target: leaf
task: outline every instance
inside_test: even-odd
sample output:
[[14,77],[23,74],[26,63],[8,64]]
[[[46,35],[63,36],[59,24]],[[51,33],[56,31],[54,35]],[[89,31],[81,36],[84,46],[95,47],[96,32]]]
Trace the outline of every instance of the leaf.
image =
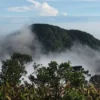
[[7,81],[6,84],[9,89],[10,87],[10,85]]
[[24,95],[21,95],[21,99],[23,100],[27,100],[26,99]]
[[5,97],[9,100],[10,100],[12,99],[8,96]]

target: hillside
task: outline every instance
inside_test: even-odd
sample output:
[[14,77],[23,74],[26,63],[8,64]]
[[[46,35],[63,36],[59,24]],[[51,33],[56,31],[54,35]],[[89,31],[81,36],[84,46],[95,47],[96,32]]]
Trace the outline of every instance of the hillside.
[[100,45],[100,40],[99,40],[95,38],[91,35],[88,33],[82,31],[76,30],[68,30],[60,28],[60,27],[47,24],[35,24],[31,25],[32,32],[34,32],[35,33],[37,37],[40,42],[41,43],[42,43],[44,48],[45,48],[46,51],[61,51],[67,48],[68,49],[76,42],[78,42],[84,45],[88,45],[90,47],[94,49],[97,49]]

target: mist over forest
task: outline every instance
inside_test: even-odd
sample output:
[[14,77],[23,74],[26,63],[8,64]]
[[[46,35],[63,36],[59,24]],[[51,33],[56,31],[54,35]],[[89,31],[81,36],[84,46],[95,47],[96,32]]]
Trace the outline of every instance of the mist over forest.
[[100,100],[100,27],[100,15],[99,11],[100,7],[100,0],[1,0],[0,3],[0,100]]
[[[60,27],[47,24],[34,24],[30,26],[26,26],[2,38],[1,36],[0,41],[0,58],[2,59],[6,59],[10,57],[14,52],[18,52],[28,54],[32,56],[33,58],[33,62],[35,62],[39,64],[47,65],[50,61],[56,61],[59,63],[63,62],[70,61],[72,66],[78,65],[82,65],[85,69],[89,70],[91,74],[99,74],[100,70],[100,50],[99,52],[100,44],[100,40],[97,39],[88,33],[84,32],[80,30],[69,30],[60,28]],[[26,69],[27,69],[28,73],[31,73],[32,69],[31,63]]]

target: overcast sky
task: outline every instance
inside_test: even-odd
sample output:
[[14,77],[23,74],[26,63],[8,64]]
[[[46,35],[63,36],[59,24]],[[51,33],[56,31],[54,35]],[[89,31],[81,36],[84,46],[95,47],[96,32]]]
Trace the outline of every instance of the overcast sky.
[[67,29],[79,29],[88,32],[92,34],[96,37],[100,39],[100,10],[100,0],[1,0],[0,3],[0,34],[6,34],[10,33],[10,32],[20,28],[25,25],[29,25],[35,23],[45,23],[57,25]]

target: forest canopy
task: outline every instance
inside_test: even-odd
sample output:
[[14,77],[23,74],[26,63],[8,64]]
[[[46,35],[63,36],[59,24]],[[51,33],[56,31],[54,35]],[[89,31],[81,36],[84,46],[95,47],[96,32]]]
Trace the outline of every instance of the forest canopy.
[[35,33],[36,36],[39,41],[43,46],[45,52],[54,51],[62,51],[66,49],[70,49],[72,45],[76,42],[82,44],[82,45],[86,45],[92,48],[93,49],[98,49],[100,46],[100,40],[96,39],[95,37],[88,33],[83,31],[77,30],[68,30],[61,28],[57,26],[46,24],[34,24],[30,26],[33,33]]
[[[11,58],[4,61],[2,61],[1,71],[0,76],[0,100],[100,100],[100,90],[99,83],[100,77],[99,75],[95,76],[90,76],[89,71],[85,70],[82,66],[71,66],[70,61],[59,64],[57,62],[53,61],[52,61],[47,65],[49,66],[43,66],[42,64],[38,64],[34,63],[33,66],[33,73],[28,76],[30,82],[24,81],[24,83],[22,85],[20,78],[27,73],[26,69],[25,68],[25,64],[33,62],[32,61],[32,57],[26,54],[14,53],[11,57]],[[86,80],[86,76],[90,77],[90,82]]]

